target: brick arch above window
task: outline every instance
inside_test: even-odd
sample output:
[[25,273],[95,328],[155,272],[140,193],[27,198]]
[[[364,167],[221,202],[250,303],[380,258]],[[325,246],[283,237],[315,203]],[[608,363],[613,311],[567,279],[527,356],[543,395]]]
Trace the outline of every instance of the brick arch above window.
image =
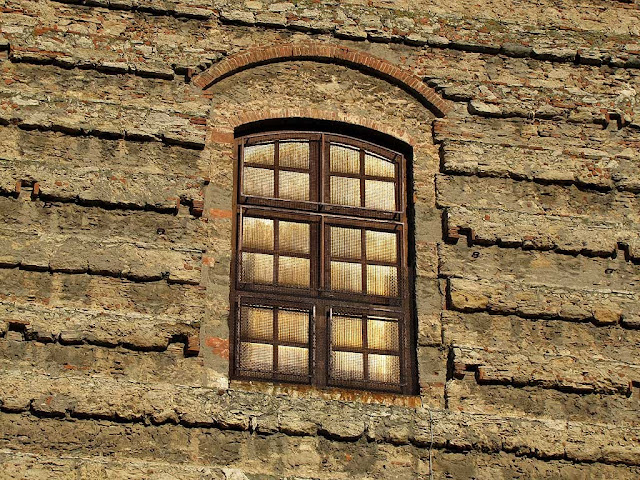
[[443,117],[451,110],[452,105],[436,93],[432,88],[428,86],[416,75],[407,70],[394,65],[387,61],[367,53],[341,46],[321,44],[282,44],[268,47],[255,47],[232,55],[222,60],[205,71],[195,76],[193,80],[194,85],[204,90],[222,79],[239,72],[256,66],[279,62],[299,60],[313,60],[325,63],[340,64],[375,75],[396,85],[408,92],[432,111],[436,116]]

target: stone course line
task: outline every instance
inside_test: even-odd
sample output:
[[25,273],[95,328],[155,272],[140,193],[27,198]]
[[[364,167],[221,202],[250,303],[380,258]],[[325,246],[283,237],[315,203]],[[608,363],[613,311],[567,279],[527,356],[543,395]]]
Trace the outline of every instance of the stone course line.
[[[59,3],[100,7],[116,10],[135,11],[154,15],[203,20],[215,19],[224,24],[255,26],[272,29],[288,29],[313,34],[329,34],[339,38],[355,41],[369,41],[373,43],[403,43],[410,46],[453,49],[473,53],[480,53],[492,55],[503,55],[516,58],[529,58],[551,62],[574,63],[588,65],[606,65],[616,68],[640,69],[640,55],[632,55],[622,57],[605,52],[563,47],[530,46],[522,44],[509,42],[490,44],[460,39],[450,39],[445,36],[418,33],[397,28],[390,29],[380,28],[363,28],[359,26],[343,26],[324,21],[312,22],[299,19],[297,15],[293,15],[289,18],[280,12],[268,11],[255,12],[248,9],[241,9],[239,5],[235,5],[230,9],[220,8],[220,4],[212,8],[204,5],[192,6],[174,2],[152,3],[142,4],[134,0],[53,0]],[[629,3],[625,0],[617,0],[618,3]],[[393,12],[397,15],[402,12]]]
[[40,416],[111,420],[128,423],[178,424],[188,427],[249,431],[264,435],[279,433],[300,436],[320,435],[332,440],[354,442],[362,438],[381,443],[410,444],[427,450],[431,444],[431,433],[433,424],[434,448],[461,451],[505,452],[540,459],[565,459],[579,462],[634,465],[640,464],[640,428],[534,418],[520,418],[368,404],[362,405],[304,399],[282,398],[263,394],[234,391],[220,392],[214,389],[162,384],[147,384],[96,377],[91,378],[57,377],[15,370],[0,372],[0,378],[6,387],[0,394],[0,410],[13,413],[29,413]]

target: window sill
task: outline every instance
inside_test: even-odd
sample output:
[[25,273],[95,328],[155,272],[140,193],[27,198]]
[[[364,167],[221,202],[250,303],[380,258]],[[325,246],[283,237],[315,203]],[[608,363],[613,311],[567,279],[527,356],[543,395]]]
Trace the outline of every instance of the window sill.
[[229,390],[245,392],[254,392],[277,396],[284,395],[294,398],[313,398],[334,401],[354,402],[368,404],[380,404],[390,406],[399,406],[413,408],[422,407],[422,398],[417,395],[404,395],[396,393],[373,392],[358,390],[344,389],[332,387],[324,389],[320,389],[309,385],[282,384],[265,381],[237,380],[230,380]]

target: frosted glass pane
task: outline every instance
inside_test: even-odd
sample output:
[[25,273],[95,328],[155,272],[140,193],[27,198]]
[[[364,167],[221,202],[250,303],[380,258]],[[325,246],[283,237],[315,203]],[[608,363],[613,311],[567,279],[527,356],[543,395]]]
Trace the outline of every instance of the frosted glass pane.
[[278,315],[278,339],[281,341],[303,343],[308,343],[309,339],[309,322],[310,316],[309,312],[284,310],[279,310]]
[[253,196],[273,198],[274,194],[274,174],[273,170],[249,167],[245,167],[243,174],[243,194]]
[[374,265],[367,265],[367,293],[372,295],[391,296],[397,296],[398,292],[397,267]]
[[241,281],[247,283],[269,284],[273,283],[273,255],[242,252]]
[[240,369],[264,372],[271,372],[273,368],[273,345],[245,342],[241,342],[240,353]]
[[345,173],[360,174],[360,149],[349,147],[337,144],[332,144],[330,147],[330,168],[332,173]]
[[384,158],[373,154],[367,153],[365,156],[365,175],[391,178],[395,178],[395,164],[392,162]]
[[253,340],[273,340],[273,310],[270,308],[259,308],[242,306],[241,309],[241,337]]
[[360,193],[360,179],[355,178],[331,176],[330,181],[330,200],[331,204],[360,207],[361,206]]
[[382,181],[370,180],[365,180],[365,206],[368,208],[381,210],[396,211],[395,193],[395,183]]
[[305,223],[279,221],[279,253],[297,253],[308,254],[310,251],[310,225]]
[[244,148],[244,162],[263,165],[274,165],[274,153],[275,151],[273,142],[268,144],[264,144],[249,146]]
[[242,242],[243,248],[253,248],[265,250],[273,250],[274,246],[274,221],[270,219],[266,219],[249,217],[243,217],[243,223]]
[[400,366],[399,357],[395,356],[385,355],[368,354],[369,372],[369,380],[374,381],[388,383],[399,383],[400,375]]
[[339,348],[363,348],[362,319],[358,318],[344,316],[334,315],[331,321],[331,341],[332,347]]
[[278,283],[283,286],[300,287],[310,287],[310,260],[305,258],[279,256]]
[[397,260],[397,233],[373,231],[367,230],[365,234],[366,238],[366,256],[367,260],[382,261],[391,263],[395,263]]
[[279,147],[279,166],[308,169],[309,167],[309,153],[310,151],[308,142],[280,142]]
[[297,375],[307,375],[309,362],[308,349],[304,348],[285,346],[278,346],[278,370],[280,373]]
[[305,201],[309,201],[309,174],[296,172],[285,171],[279,170],[279,198],[292,200]]
[[336,262],[332,261],[330,274],[331,278],[330,282],[332,290],[338,291],[357,292],[362,292],[362,281],[361,264],[341,262]]
[[337,227],[330,227],[331,247],[331,256],[339,258],[360,259],[362,255],[361,252],[361,230],[357,229]]
[[331,354],[331,361],[330,376],[337,380],[364,380],[363,359],[363,354],[350,352],[333,351]]
[[374,349],[399,351],[399,331],[398,322],[394,320],[387,320],[372,318],[368,318],[368,325],[367,337],[368,341],[368,348]]

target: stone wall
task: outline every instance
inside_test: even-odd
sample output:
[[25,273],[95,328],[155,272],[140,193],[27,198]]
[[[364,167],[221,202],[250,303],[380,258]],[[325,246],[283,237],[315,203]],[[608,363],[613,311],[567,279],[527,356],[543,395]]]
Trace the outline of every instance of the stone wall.
[[[639,478],[640,453],[640,4],[632,0],[540,2],[325,1],[131,0],[0,0],[0,307],[0,478],[262,479],[281,478],[379,479],[446,478]],[[350,123],[383,132],[411,145],[416,259],[417,347],[420,394],[412,397],[229,380],[229,286],[235,129],[250,122],[284,118],[303,118]]]

